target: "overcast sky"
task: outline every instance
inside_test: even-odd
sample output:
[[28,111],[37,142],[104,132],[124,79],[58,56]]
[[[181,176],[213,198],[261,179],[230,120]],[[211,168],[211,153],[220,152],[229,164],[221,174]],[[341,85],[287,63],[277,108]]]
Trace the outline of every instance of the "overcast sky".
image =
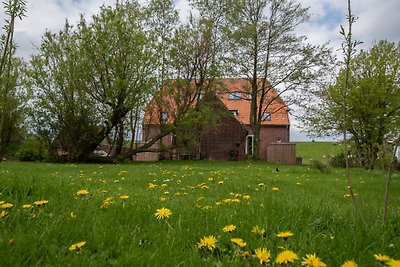
[[[84,14],[86,18],[97,12],[102,4],[109,5],[114,5],[117,0],[27,0],[27,16],[21,21],[16,21],[15,34],[15,41],[18,46],[17,55],[28,59],[34,51],[33,46],[39,46],[41,37],[46,29],[55,32],[61,29],[67,18],[73,25],[79,18],[80,14]],[[353,32],[355,39],[364,42],[359,48],[368,49],[380,40],[385,39],[395,42],[400,42],[400,0],[352,0],[352,10],[354,15],[360,17],[354,26]],[[340,45],[342,40],[339,34],[339,27],[342,23],[346,28],[347,0],[301,0],[302,6],[310,6],[311,21],[309,24],[301,26],[298,30],[299,34],[306,35],[310,43],[319,44],[329,42],[334,49],[340,53]],[[175,0],[176,9],[179,9],[182,17],[187,16],[189,8],[188,4],[186,0]],[[305,136],[298,133],[293,126],[292,141],[305,140]],[[4,13],[1,9],[1,19],[0,26],[4,24]]]

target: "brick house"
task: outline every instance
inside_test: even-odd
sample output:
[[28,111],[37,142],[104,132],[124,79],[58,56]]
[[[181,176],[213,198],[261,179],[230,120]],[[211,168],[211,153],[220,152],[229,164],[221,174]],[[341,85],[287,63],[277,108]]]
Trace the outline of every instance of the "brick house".
[[[217,127],[204,127],[201,133],[197,152],[199,158],[214,160],[243,160],[252,156],[253,148],[253,135],[250,126],[250,107],[251,103],[250,84],[246,79],[223,79],[218,81],[218,84],[222,85],[220,92],[216,94],[207,94],[198,98],[201,101],[214,102],[213,106],[215,110],[226,115],[221,117]],[[290,124],[288,110],[284,103],[275,90],[270,90],[267,96],[267,101],[273,101],[262,115],[264,119],[261,126],[260,137],[260,160],[265,161],[275,161],[270,159],[267,152],[269,146],[273,144],[277,145],[290,143]],[[149,140],[160,132],[160,126],[159,119],[163,120],[167,123],[171,123],[171,114],[175,113],[174,107],[176,106],[171,99],[167,95],[160,112],[154,112],[155,106],[158,106],[153,101],[147,106],[143,124],[143,140]],[[156,154],[147,152],[136,155],[136,160],[156,160],[162,158],[183,158],[179,156],[187,157],[189,155],[174,155]],[[167,135],[152,148],[158,148],[173,144],[173,135]],[[158,119],[154,114],[160,114]],[[293,163],[293,159],[292,161],[286,163]]]

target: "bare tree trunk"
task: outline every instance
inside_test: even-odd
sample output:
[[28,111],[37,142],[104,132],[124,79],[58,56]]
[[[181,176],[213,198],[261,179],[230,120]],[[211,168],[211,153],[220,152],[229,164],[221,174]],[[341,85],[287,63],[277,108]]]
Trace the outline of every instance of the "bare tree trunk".
[[352,24],[354,23],[355,19],[351,12],[351,0],[348,0],[348,22],[349,26],[347,35],[345,33],[343,27],[341,32],[345,39],[345,43],[343,44],[343,48],[345,53],[346,73],[345,85],[343,98],[344,102],[343,117],[343,130],[344,152],[346,168],[346,174],[349,191],[352,199],[353,204],[360,218],[364,225],[367,225],[360,207],[354,193],[351,176],[350,177],[349,154],[348,150],[347,127],[347,94],[349,86],[350,68],[350,63],[352,56],[354,52],[354,48],[357,44],[357,42],[353,42],[352,37]]
[[385,224],[387,219],[388,209],[389,195],[389,191],[391,180],[391,179],[393,172],[393,166],[395,162],[396,158],[396,152],[399,147],[400,143],[400,136],[399,136],[396,142],[394,147],[388,171],[387,176],[385,188],[384,201],[384,207],[382,219],[382,224]]

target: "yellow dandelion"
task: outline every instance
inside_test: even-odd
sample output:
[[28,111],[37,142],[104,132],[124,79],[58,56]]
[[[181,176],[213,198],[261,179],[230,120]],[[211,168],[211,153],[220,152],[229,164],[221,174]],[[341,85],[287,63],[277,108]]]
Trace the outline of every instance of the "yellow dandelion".
[[130,197],[127,195],[123,195],[119,196],[119,199],[127,199]]
[[9,209],[13,207],[13,204],[9,203],[4,203],[0,205],[0,209]]
[[231,242],[232,242],[237,245],[241,248],[245,247],[247,244],[248,243],[244,242],[241,238],[231,238]]
[[395,260],[391,259],[388,263],[388,267],[400,267],[400,260]]
[[275,191],[279,191],[279,188],[277,187],[273,187],[272,190]]
[[228,225],[226,226],[222,229],[225,233],[226,232],[232,233],[235,229],[236,231],[236,226],[231,224],[232,225]]
[[232,202],[235,203],[240,203],[241,202],[240,199],[234,198],[236,199],[232,199]]
[[160,197],[159,200],[161,202],[166,202],[167,200],[168,199],[164,197]]
[[164,207],[160,209],[157,209],[155,215],[157,218],[158,219],[168,218],[172,213],[168,208],[164,208]]
[[268,263],[270,260],[271,256],[270,251],[269,251],[264,248],[259,248],[255,249],[255,254],[256,256],[259,260],[260,264]]
[[84,196],[90,193],[89,192],[89,191],[85,189],[83,189],[76,192],[77,197],[78,196]]
[[286,240],[288,238],[293,236],[294,234],[289,231],[281,231],[283,232],[279,232],[277,235],[277,237],[278,237],[282,238]]
[[43,206],[47,204],[49,202],[46,200],[38,200],[40,201],[35,201],[33,204],[37,206]]
[[70,251],[74,251],[79,249],[85,245],[87,243],[84,241],[80,241],[82,242],[78,242],[70,246],[69,249]]
[[251,256],[251,254],[247,251],[244,252],[240,255],[245,258],[250,258]]
[[379,262],[383,263],[387,263],[392,260],[389,256],[385,255],[378,254],[374,254],[375,259]]
[[316,255],[315,253],[313,254],[306,254],[306,256],[301,263],[303,265],[301,266],[314,267],[326,267],[326,264],[319,259]]
[[0,205],[4,204],[6,202],[4,201],[0,201]]
[[32,205],[28,204],[24,204],[22,207],[22,208],[27,209],[33,208],[32,207]]
[[297,254],[290,250],[285,250],[281,252],[280,252],[277,256],[275,260],[276,263],[281,264],[286,264],[293,263],[294,261],[298,259],[298,258]]
[[168,184],[164,183],[160,185],[162,186],[160,187],[168,187]]
[[258,235],[263,235],[261,236],[265,235],[266,231],[266,230],[257,225],[253,227],[252,226],[251,232]]
[[0,218],[3,218],[7,216],[8,214],[9,213],[5,210],[2,210],[0,213]]
[[198,242],[197,246],[199,249],[206,248],[211,251],[215,249],[216,247],[216,243],[218,242],[216,238],[212,235],[208,236],[206,236],[201,239],[200,242]]
[[358,267],[358,266],[354,261],[348,260],[350,261],[345,261],[341,267]]
[[224,184],[224,181],[218,181],[219,186],[220,185]]
[[70,213],[70,218],[75,219],[76,218],[76,214],[73,212]]
[[244,195],[243,198],[244,199],[248,200],[249,199],[252,197],[249,195]]

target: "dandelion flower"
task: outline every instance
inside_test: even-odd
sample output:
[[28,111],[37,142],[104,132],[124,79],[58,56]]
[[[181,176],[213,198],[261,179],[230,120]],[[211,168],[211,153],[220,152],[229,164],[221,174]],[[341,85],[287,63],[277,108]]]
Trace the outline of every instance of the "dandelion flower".
[[237,245],[241,248],[245,247],[247,244],[248,243],[244,242],[241,238],[231,238],[231,242],[232,242]]
[[232,233],[235,229],[236,231],[236,226],[235,226],[231,224],[232,225],[228,225],[223,228],[223,231],[226,232]]
[[216,248],[217,239],[212,235],[204,237],[199,241],[201,242],[198,242],[197,246],[199,249],[206,248],[212,251],[212,250]]
[[251,254],[247,251],[244,252],[240,255],[245,258],[250,258],[251,256]]
[[279,188],[277,187],[273,187],[272,190],[275,191],[279,191]]
[[164,207],[160,209],[157,209],[155,215],[158,218],[156,219],[168,218],[172,213],[168,208],[164,208]]
[[76,192],[77,197],[78,196],[84,196],[90,193],[89,192],[89,191],[85,189],[83,189]]
[[13,207],[13,204],[9,203],[5,203],[0,205],[0,209],[9,209]]
[[69,249],[70,251],[74,251],[79,249],[85,245],[86,243],[85,241],[81,241],[81,242],[76,243],[70,246]]
[[313,254],[306,254],[306,256],[301,263],[302,263],[303,266],[312,267],[326,267],[326,264],[319,259],[316,255],[315,253]]
[[388,262],[388,267],[400,267],[400,260],[393,260],[393,259]]
[[392,260],[389,256],[385,255],[378,254],[374,254],[375,259],[379,262],[382,263],[387,263],[391,260]]
[[286,240],[288,238],[293,236],[294,234],[289,231],[281,231],[283,232],[279,232],[277,235],[277,237],[278,237],[282,238]]
[[127,199],[130,197],[127,195],[122,195],[118,197],[121,199]]
[[251,229],[251,232],[258,235],[263,235],[261,236],[265,235],[266,231],[266,230],[257,225],[255,226]]
[[340,267],[358,267],[358,265],[353,261],[345,261],[343,265]]
[[8,214],[8,212],[4,210],[3,209],[0,213],[0,218],[3,218],[7,216]]
[[22,208],[27,209],[33,208],[32,207],[32,205],[28,204],[24,204],[22,207]]
[[47,204],[49,202],[46,200],[38,200],[40,201],[35,201],[33,204],[37,206],[43,206]]
[[160,197],[159,200],[161,202],[166,202],[167,200],[168,199],[164,197]]
[[271,256],[270,251],[269,251],[264,248],[258,248],[254,250],[256,251],[255,252],[256,256],[259,260],[260,264],[268,263],[270,260]]
[[277,256],[275,260],[276,263],[281,264],[285,264],[292,263],[299,258],[298,257],[293,251],[289,250],[285,250],[281,252],[277,255]]

